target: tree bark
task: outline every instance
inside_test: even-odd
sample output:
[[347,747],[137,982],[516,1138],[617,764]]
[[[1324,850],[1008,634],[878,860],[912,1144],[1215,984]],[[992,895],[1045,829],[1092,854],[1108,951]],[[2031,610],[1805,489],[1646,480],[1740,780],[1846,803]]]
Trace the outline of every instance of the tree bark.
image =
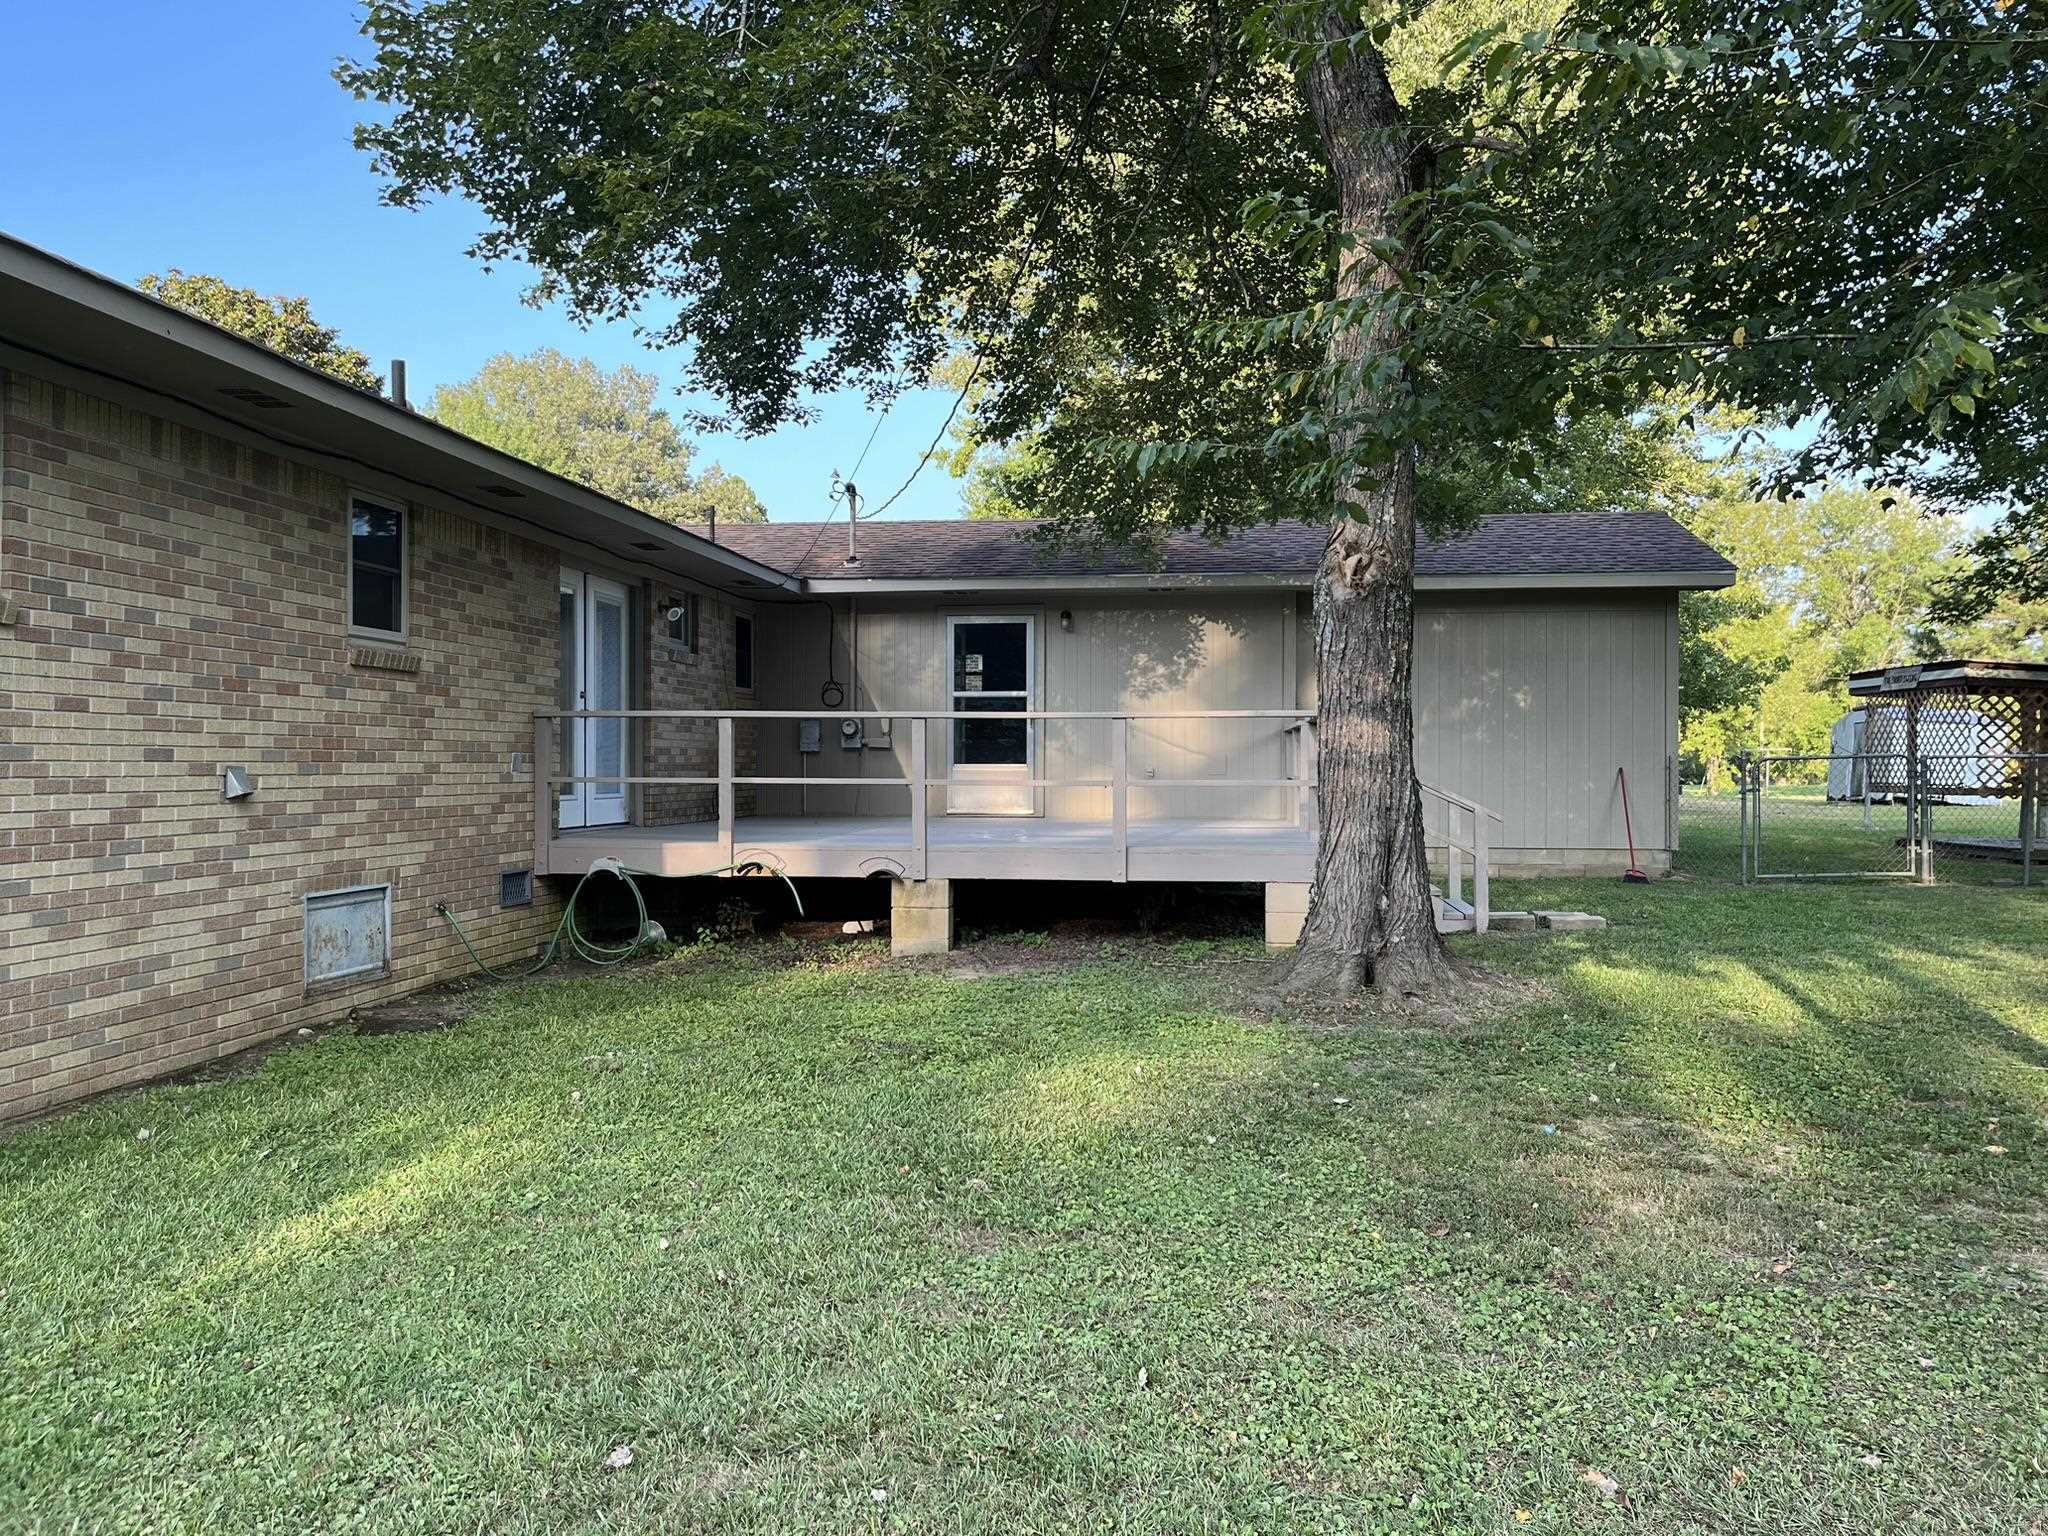
[[[1416,483],[1413,456],[1404,451],[1381,470],[1346,469],[1340,477],[1336,513],[1313,589],[1319,690],[1321,825],[1314,885],[1299,949],[1280,984],[1287,991],[1375,989],[1383,994],[1432,995],[1448,987],[1453,971],[1435,924],[1413,751],[1412,674]],[[1364,45],[1320,59],[1307,71],[1307,94],[1334,176],[1339,214],[1351,243],[1341,261],[1336,291],[1340,300],[1391,287],[1399,279],[1370,248],[1375,242],[1404,239],[1402,204],[1415,189],[1415,164],[1405,118],[1378,52]],[[1404,337],[1384,315],[1369,326],[1339,333],[1331,340],[1333,449],[1339,465],[1352,465],[1360,430],[1342,426],[1362,408],[1385,408],[1387,385],[1375,384],[1376,402],[1346,384],[1346,365],[1399,346]],[[1345,38],[1353,30],[1333,9],[1320,22],[1327,39]]]

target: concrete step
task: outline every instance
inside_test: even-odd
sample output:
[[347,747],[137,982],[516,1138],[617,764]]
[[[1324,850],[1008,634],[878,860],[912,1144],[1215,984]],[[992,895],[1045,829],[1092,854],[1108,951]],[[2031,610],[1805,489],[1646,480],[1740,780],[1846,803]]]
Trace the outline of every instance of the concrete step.
[[1473,907],[1468,903],[1444,897],[1441,893],[1432,891],[1436,898],[1436,926],[1440,933],[1476,931],[1476,915]]

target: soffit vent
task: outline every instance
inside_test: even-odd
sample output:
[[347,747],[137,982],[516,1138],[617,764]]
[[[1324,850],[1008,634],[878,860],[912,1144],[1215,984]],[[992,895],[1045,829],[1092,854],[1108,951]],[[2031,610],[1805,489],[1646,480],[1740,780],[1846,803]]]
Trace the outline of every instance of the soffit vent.
[[503,499],[523,499],[525,493],[509,485],[499,482],[481,483],[477,488],[487,494]]
[[280,410],[293,408],[290,402],[260,389],[248,386],[228,386],[220,389],[219,393],[261,410]]
[[633,541],[631,547],[637,550],[653,552],[659,552],[663,547],[660,543],[651,541]]

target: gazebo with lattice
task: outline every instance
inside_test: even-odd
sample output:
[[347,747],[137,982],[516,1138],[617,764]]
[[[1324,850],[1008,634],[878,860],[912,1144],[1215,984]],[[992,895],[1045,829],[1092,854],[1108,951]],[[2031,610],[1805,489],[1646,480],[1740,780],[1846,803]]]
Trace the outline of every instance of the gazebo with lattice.
[[2048,663],[1952,659],[1855,673],[1848,680],[1848,692],[1861,700],[1865,721],[1861,744],[1871,793],[1925,802],[1964,797],[2019,801],[2017,837],[1939,838],[1944,853],[2017,860],[2030,873],[2035,850],[2048,844],[2048,709]]

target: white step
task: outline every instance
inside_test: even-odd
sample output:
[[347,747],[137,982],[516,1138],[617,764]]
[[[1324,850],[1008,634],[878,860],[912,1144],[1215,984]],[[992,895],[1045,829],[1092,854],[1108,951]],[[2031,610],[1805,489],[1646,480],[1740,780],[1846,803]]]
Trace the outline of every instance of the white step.
[[1464,902],[1445,897],[1434,889],[1437,930],[1441,933],[1476,931],[1476,915],[1472,906]]

